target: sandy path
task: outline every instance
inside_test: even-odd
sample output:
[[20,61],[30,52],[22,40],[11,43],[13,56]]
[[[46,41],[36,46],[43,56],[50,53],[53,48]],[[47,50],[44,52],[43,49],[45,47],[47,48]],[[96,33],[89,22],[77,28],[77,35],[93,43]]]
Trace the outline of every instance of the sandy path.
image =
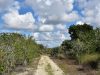
[[[41,60],[40,58],[36,71],[35,70],[34,74],[32,69],[28,69],[24,72],[23,72],[15,75],[64,75],[64,72],[56,65],[58,64],[56,64],[47,56],[41,56]],[[47,65],[49,64],[49,69],[48,70],[45,68],[48,68]],[[51,72],[52,72],[52,73],[51,74]]]
[[38,65],[37,69],[34,75],[51,75],[49,74],[48,73],[45,68],[46,68],[47,65],[50,64],[52,71],[52,75],[64,75],[63,71],[51,60],[48,56],[41,56],[41,58]]

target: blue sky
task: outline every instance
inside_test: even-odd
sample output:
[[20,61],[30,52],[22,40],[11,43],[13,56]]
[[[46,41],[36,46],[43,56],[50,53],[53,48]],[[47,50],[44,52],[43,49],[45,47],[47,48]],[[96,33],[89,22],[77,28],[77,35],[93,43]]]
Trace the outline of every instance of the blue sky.
[[24,34],[33,36],[37,43],[39,43],[49,47],[53,47],[58,46],[62,43],[62,41],[66,39],[70,39],[70,35],[68,34],[68,30],[69,26],[74,24],[78,24],[82,25],[83,23],[87,23],[92,25],[94,27],[100,27],[100,0],[0,0],[0,32],[16,32]]

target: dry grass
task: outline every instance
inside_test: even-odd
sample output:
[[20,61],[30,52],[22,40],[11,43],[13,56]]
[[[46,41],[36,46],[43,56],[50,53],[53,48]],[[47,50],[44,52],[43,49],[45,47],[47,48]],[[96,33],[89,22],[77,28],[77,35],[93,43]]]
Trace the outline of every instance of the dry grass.
[[79,60],[80,60],[80,61],[82,64],[87,63],[93,61],[97,61],[99,58],[99,54],[84,54],[86,55],[82,55]]
[[76,64],[74,60],[66,59],[61,59],[63,60],[57,59],[53,59],[53,61],[57,64],[58,64],[59,67],[64,71],[65,75],[100,75],[100,68],[98,71],[94,70],[91,70],[87,71],[83,70],[79,71],[79,69],[81,65]]
[[66,63],[65,65],[66,61],[64,61],[57,59],[53,59],[54,62],[62,69],[65,74],[66,75],[68,74],[68,68],[67,64]]
[[[40,57],[33,59],[32,64],[31,62],[28,66],[24,67],[23,66],[21,67],[22,66],[17,67],[18,69],[18,71],[11,72],[13,73],[11,75],[23,74],[24,75],[24,73],[28,72],[28,75],[33,75],[33,74],[37,68],[39,60],[40,60]],[[20,71],[20,72],[19,73],[19,71]]]

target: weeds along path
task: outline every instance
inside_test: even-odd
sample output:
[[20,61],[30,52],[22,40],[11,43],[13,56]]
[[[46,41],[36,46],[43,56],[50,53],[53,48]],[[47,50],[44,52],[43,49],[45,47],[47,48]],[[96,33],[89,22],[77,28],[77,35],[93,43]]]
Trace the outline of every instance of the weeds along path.
[[41,58],[38,64],[38,66],[36,71],[34,75],[64,75],[64,73],[52,60],[47,56],[41,56]]

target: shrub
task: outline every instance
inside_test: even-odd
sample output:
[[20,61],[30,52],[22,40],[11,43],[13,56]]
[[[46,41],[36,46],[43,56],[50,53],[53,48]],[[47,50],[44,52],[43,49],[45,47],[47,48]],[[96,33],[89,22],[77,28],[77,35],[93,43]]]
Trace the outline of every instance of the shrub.
[[40,47],[31,36],[26,37],[26,36],[16,33],[1,33],[0,36],[0,75],[3,75],[1,74],[6,75],[3,73],[7,73],[8,75],[12,75],[10,74],[12,70],[14,70],[15,67],[19,65],[27,65],[31,63],[33,59],[39,56],[40,50],[43,48],[40,48]]
[[100,55],[95,53],[91,54],[86,54],[82,55],[77,59],[79,60],[81,64],[89,66],[93,69],[96,69],[98,66],[98,61],[100,57]]
[[62,54],[58,54],[57,58],[58,57],[60,59],[65,59],[65,56]]

